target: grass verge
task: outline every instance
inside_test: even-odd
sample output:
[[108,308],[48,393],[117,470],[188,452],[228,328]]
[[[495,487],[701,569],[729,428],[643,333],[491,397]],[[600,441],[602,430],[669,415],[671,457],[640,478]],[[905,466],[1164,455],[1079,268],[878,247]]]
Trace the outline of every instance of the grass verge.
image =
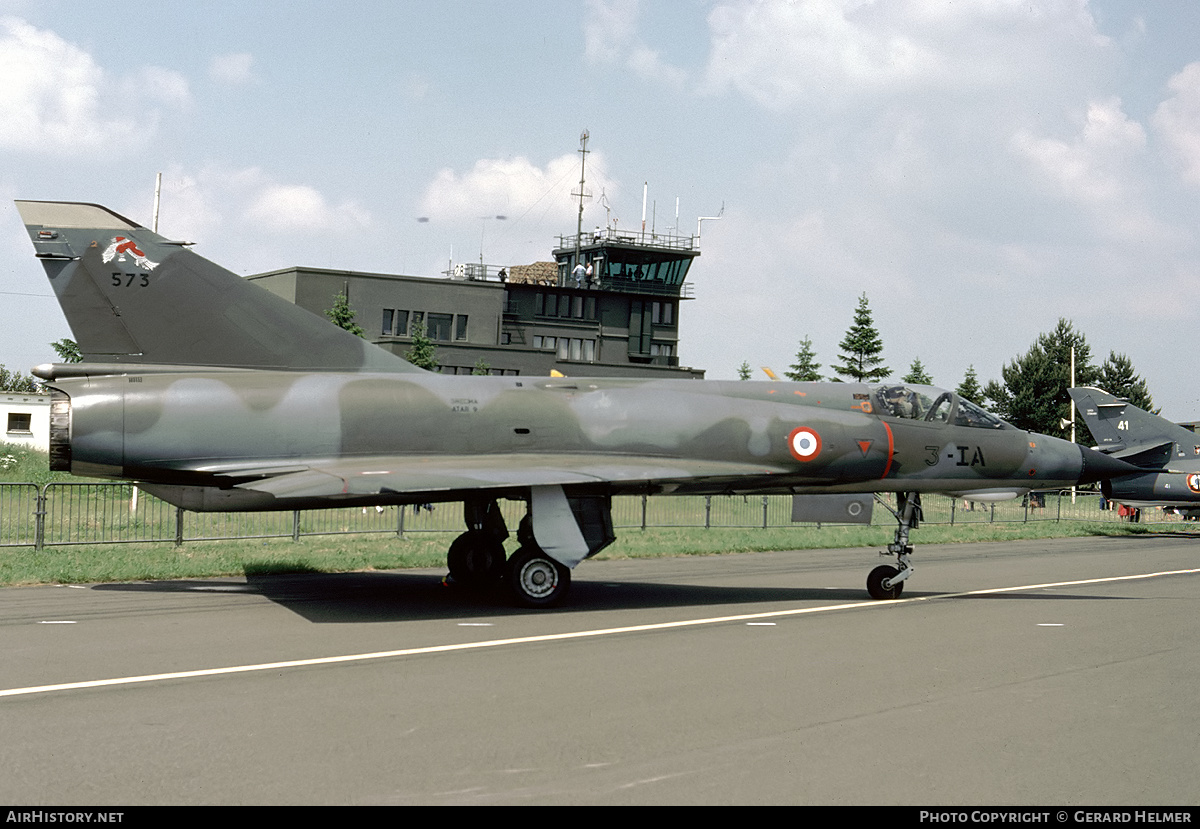
[[[445,552],[454,535],[448,533],[408,534],[404,539],[378,535],[306,537],[297,542],[286,539],[231,541],[196,541],[177,547],[169,543],[135,543],[48,547],[40,551],[24,547],[0,548],[0,586],[58,583],[83,583],[196,578],[271,573],[344,572],[445,566]],[[884,548],[892,539],[893,529],[886,527],[800,527],[763,529],[661,528],[625,531],[596,558],[611,559],[831,548]],[[1090,536],[1124,536],[1157,533],[1196,534],[1196,525],[1142,525],[1047,521],[1022,524],[924,525],[912,535],[919,551],[921,544],[992,542],[1012,540]]]

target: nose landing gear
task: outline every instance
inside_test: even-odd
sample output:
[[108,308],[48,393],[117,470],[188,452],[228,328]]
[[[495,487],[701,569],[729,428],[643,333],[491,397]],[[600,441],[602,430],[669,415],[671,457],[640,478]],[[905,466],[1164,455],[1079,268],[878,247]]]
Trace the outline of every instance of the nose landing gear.
[[887,554],[895,555],[899,566],[881,565],[871,571],[867,579],[867,589],[870,596],[878,600],[896,599],[900,597],[905,582],[912,574],[914,570],[909,560],[914,548],[909,542],[909,531],[918,527],[921,516],[920,493],[903,493],[897,493],[899,512],[876,496],[876,500],[897,518],[898,525],[893,542],[888,545]]

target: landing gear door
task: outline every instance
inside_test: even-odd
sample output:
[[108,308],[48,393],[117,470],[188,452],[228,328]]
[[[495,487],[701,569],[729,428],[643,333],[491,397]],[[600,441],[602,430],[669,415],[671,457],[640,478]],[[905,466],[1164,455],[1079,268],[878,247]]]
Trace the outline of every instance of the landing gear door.
[[561,486],[533,486],[531,490],[530,509],[533,535],[537,545],[547,556],[572,569],[588,556],[588,545],[573,514],[566,496]]

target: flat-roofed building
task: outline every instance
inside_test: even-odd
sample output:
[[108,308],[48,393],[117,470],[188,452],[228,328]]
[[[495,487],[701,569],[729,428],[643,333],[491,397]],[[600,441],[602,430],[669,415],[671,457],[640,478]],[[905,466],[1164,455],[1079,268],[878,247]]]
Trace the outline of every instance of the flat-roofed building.
[[259,285],[320,316],[345,294],[367,339],[402,357],[411,348],[413,332],[422,324],[437,347],[436,356],[444,373],[469,373],[483,366],[492,374],[549,375],[552,370],[570,376],[703,377],[703,370],[680,365],[678,327],[682,304],[693,295],[685,277],[699,250],[694,237],[597,231],[579,236],[560,237],[554,261],[511,266],[459,264],[441,278],[296,267],[249,276]]

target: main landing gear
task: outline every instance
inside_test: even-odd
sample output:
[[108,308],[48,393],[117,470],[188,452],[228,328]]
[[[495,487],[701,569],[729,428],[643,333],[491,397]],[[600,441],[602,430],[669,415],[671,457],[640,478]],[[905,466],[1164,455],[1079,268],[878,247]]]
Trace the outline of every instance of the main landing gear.
[[895,555],[899,566],[881,565],[873,569],[869,574],[867,580],[867,589],[870,596],[876,600],[898,599],[903,591],[904,582],[912,575],[914,569],[909,561],[914,548],[909,542],[909,531],[918,527],[921,516],[920,493],[898,493],[898,509],[894,509],[876,495],[876,500],[897,518],[898,525],[893,542],[887,546],[887,554]]
[[467,531],[457,537],[449,548],[447,562],[451,577],[454,581],[470,587],[481,587],[497,583],[504,575],[506,563],[503,542],[508,536],[508,530],[496,500],[476,500],[464,502],[464,515]]
[[517,604],[526,607],[549,607],[557,604],[565,597],[570,585],[571,570],[547,555],[535,544],[521,546],[510,558],[506,559],[502,541],[477,530],[469,530],[456,538],[449,550],[447,560],[450,577],[454,582],[473,588],[490,588],[506,581]]
[[[534,608],[550,607],[561,603],[570,588],[572,567],[612,542],[611,503],[607,496],[567,497],[559,487],[534,487],[530,496],[530,509],[520,522],[516,534],[520,547],[506,561],[504,547],[509,532],[496,500],[480,499],[464,502],[464,516],[467,530],[456,538],[450,547],[447,558],[450,577],[454,582],[473,588],[491,588],[505,582],[514,601],[520,606]],[[534,521],[539,522],[535,538]]]
[[521,546],[509,560],[507,578],[512,596],[518,605],[532,608],[549,607],[558,604],[566,595],[570,587],[571,570],[548,556],[536,546]]

